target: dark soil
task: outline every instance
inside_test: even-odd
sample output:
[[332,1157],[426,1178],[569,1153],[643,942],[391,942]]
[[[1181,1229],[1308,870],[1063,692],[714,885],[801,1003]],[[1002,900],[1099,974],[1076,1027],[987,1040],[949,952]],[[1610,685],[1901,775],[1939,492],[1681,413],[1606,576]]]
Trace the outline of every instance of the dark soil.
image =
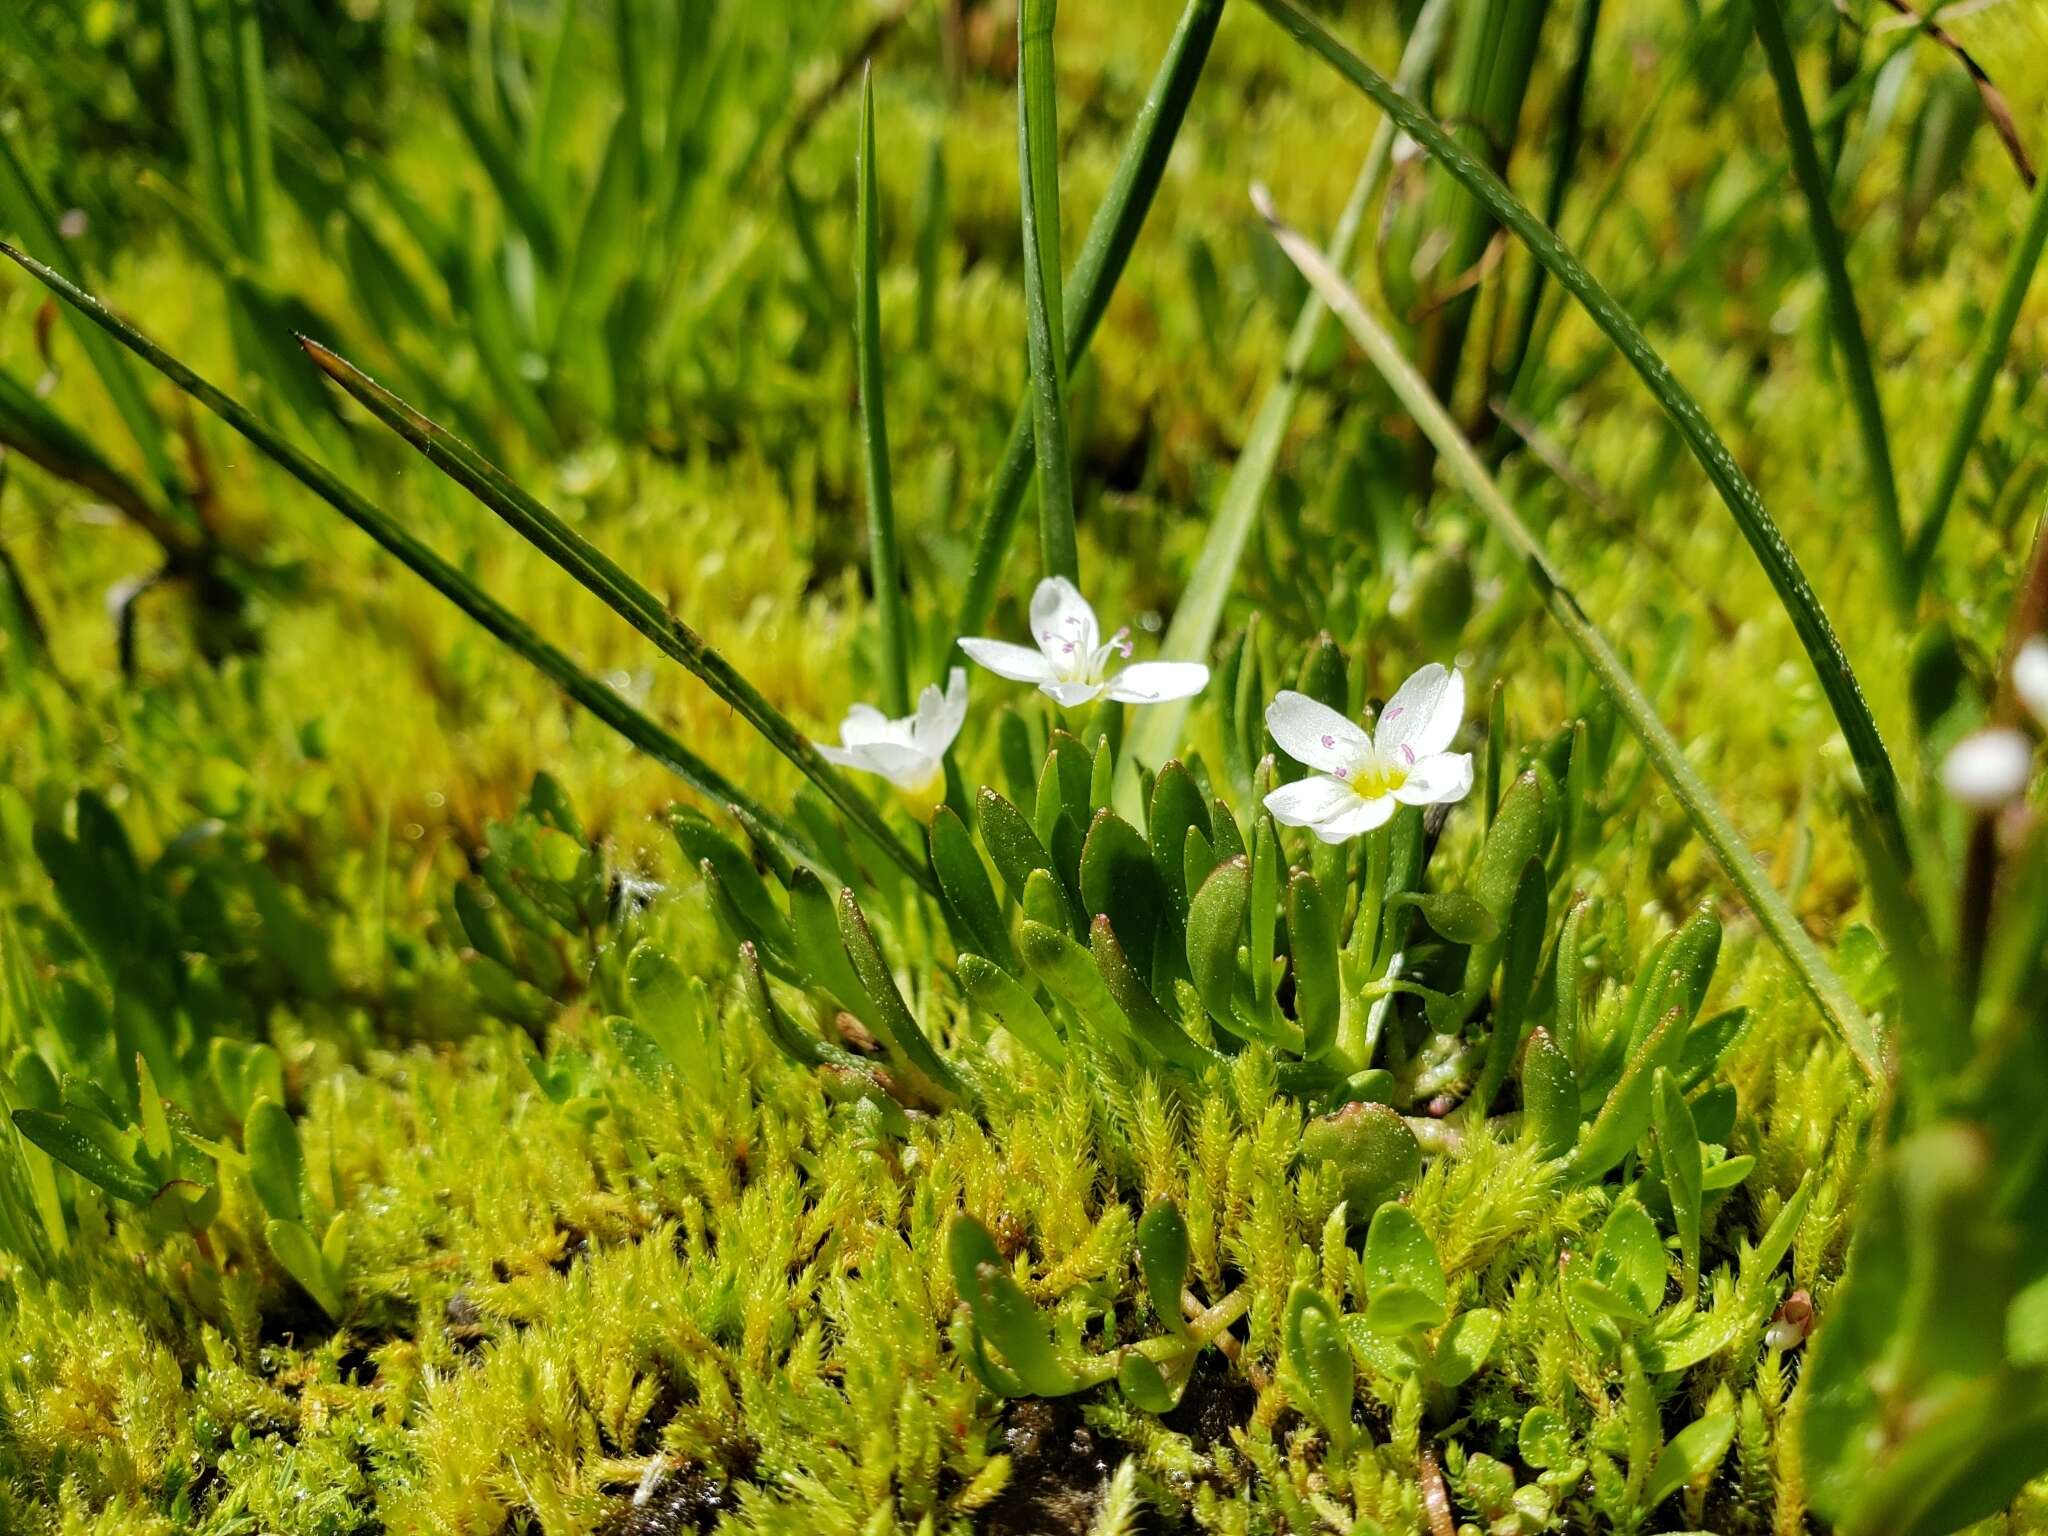
[[1012,1458],[1012,1477],[1000,1495],[976,1515],[975,1528],[987,1536],[1080,1536],[1088,1530],[1111,1474],[1130,1448],[1089,1427],[1075,1398],[1013,1400],[1003,1415],[1002,1447]]
[[682,1533],[708,1531],[722,1514],[737,1504],[736,1494],[719,1472],[699,1466],[681,1470],[658,1484],[644,1503],[631,1505],[603,1527],[599,1536],[678,1536]]
[[1258,1400],[1257,1390],[1213,1348],[1201,1352],[1180,1403],[1160,1421],[1169,1429],[1187,1438],[1199,1449],[1230,1442],[1232,1429],[1248,1424]]

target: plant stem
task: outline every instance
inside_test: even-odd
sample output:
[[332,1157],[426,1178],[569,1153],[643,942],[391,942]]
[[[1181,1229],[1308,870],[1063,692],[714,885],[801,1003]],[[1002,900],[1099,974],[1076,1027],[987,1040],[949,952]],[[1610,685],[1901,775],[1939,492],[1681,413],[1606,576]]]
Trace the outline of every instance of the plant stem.
[[1807,205],[1809,220],[1827,291],[1830,323],[1846,369],[1852,406],[1857,417],[1875,501],[1879,552],[1894,605],[1904,610],[1911,600],[1900,509],[1888,438],[1867,339],[1847,267],[1844,243],[1832,211],[1830,172],[1821,164],[1778,0],[1756,0],[1752,7],[1755,29],[1766,56],[1777,94],[1795,175]]
[[[1066,370],[1070,375],[1082,360],[1136,241],[1205,62],[1222,12],[1223,0],[1189,0],[1146,98],[1135,120],[1111,185],[1095,214],[1067,286]],[[1010,434],[984,501],[968,583],[956,619],[955,633],[974,636],[984,629],[1034,464],[1034,390],[1028,388],[1014,415]]]
[[1043,574],[1079,581],[1071,465],[1066,422],[1066,378],[1057,161],[1057,139],[1052,40],[1057,0],[1021,0],[1019,11],[1019,125],[1020,193],[1029,357]]
[[1581,652],[1692,821],[1789,965],[1873,1081],[1883,1077],[1883,1054],[1874,1030],[1721,809],[1616,653],[1579,604],[1545,550],[1512,509],[1447,411],[1385,330],[1304,238],[1279,222],[1256,189],[1254,194],[1283,248],[1354,337],[1498,535],[1514,552],[1554,618]]
[[1497,175],[1454,143],[1427,112],[1342,44],[1289,0],[1254,0],[1283,29],[1394,118],[1400,128],[1492,208],[1497,218],[1520,238],[1620,349],[1671,419],[1722,498],[1784,605],[1841,729],[1884,838],[1903,864],[1912,856],[1903,823],[1896,773],[1863,693],[1829,619],[1798,562],[1758,494],[1700,408],[1629,315],[1552,231],[1542,224]]
[[880,683],[884,713],[897,718],[909,713],[904,606],[897,546],[879,338],[877,193],[872,75],[870,70],[863,75],[857,163],[857,290],[855,318],[859,402],[863,442],[872,582],[880,629]]

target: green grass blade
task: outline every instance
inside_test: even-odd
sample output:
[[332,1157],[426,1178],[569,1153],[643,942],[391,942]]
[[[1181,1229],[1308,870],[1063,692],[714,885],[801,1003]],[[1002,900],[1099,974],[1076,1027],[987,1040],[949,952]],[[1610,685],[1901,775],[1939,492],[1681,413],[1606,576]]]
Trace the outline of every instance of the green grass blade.
[[559,651],[455,568],[229,396],[191,370],[59,273],[12,247],[0,243],[0,250],[61,298],[233,428],[457,606],[494,637],[546,675],[573,700],[693,788],[719,804],[734,806],[793,850],[814,859],[807,841],[690,751],[672,735]]
[[240,232],[240,216],[229,194],[214,105],[207,87],[202,39],[192,0],[164,0],[165,27],[173,64],[173,96],[188,154],[200,184],[200,193],[214,219],[228,232]]
[[[1583,140],[1584,112],[1603,0],[1580,0],[1571,70],[1567,78],[1546,193],[1544,222],[1553,229],[1558,228],[1566,197],[1572,185]],[[1505,358],[1497,362],[1493,374],[1493,393],[1510,396],[1528,358],[1544,296],[1546,271],[1540,262],[1530,262],[1517,312],[1515,335]],[[1397,78],[1397,84],[1412,92],[1415,86]]]
[[1752,7],[1756,31],[1765,53],[1777,93],[1795,175],[1807,205],[1811,229],[1826,285],[1830,325],[1846,369],[1851,400],[1861,435],[1876,508],[1878,546],[1895,603],[1905,604],[1908,591],[1904,535],[1888,437],[1866,335],[1847,268],[1845,246],[1831,206],[1831,176],[1820,160],[1778,0],[1757,0]]
[[[185,499],[184,482],[171,461],[160,423],[128,362],[99,329],[67,310],[68,323],[138,447],[147,471],[186,522],[196,524]],[[19,238],[73,284],[81,281],[81,275],[51,217],[47,205],[5,132],[0,130],[0,220],[14,228]]]
[[871,574],[880,631],[882,708],[892,718],[909,714],[905,617],[897,545],[881,359],[879,300],[879,248],[872,70],[864,72],[857,158],[857,298],[855,320],[859,404],[863,441]]
[[[1213,645],[1235,575],[1301,395],[1304,372],[1324,333],[1329,312],[1311,289],[1292,329],[1278,376],[1269,385],[1222,492],[1200,554],[1161,643],[1161,659],[1203,660]],[[1178,700],[1139,710],[1119,765],[1119,801],[1133,811],[1139,765],[1157,767],[1176,750],[1193,700]],[[1383,117],[1328,244],[1326,258],[1339,271],[1345,267],[1390,167],[1396,127]],[[1405,89],[1419,89],[1433,66],[1451,16],[1451,0],[1428,0],[1413,25],[1397,74]]]
[[235,0],[233,11],[233,37],[236,95],[236,124],[240,157],[243,232],[250,261],[260,267],[267,261],[269,245],[269,207],[275,178],[269,121],[264,47],[259,8],[255,0]]
[[[1591,254],[1598,236],[1640,158],[1651,146],[1653,131],[1663,111],[1681,83],[1692,76],[1708,28],[1703,20],[1695,20],[1678,48],[1666,60],[1636,116],[1621,150],[1609,163],[1600,184],[1588,202],[1588,211],[1576,237],[1576,248]],[[1536,332],[1529,355],[1524,358],[1522,377],[1509,398],[1520,398],[1548,352],[1549,343],[1569,301],[1563,291],[1546,287],[1538,310]]]
[[493,123],[478,113],[469,96],[452,80],[443,80],[443,94],[472,150],[512,222],[527,239],[542,266],[552,271],[560,260],[560,236],[540,191],[523,175],[512,152]]
[[1066,423],[1066,378],[1057,156],[1058,152],[1052,42],[1057,0],[1022,0],[1019,9],[1019,116],[1020,192],[1029,360],[1043,574],[1079,581],[1071,464]]
[[2022,234],[2013,246],[1995,308],[1985,323],[1964,399],[1951,427],[1935,485],[1913,543],[1908,562],[1909,594],[1916,596],[1925,579],[1983,419],[1998,374],[2004,364],[2018,316],[2048,240],[2048,175],[2037,181]]
[[[1110,187],[1096,211],[1063,296],[1067,301],[1066,366],[1069,374],[1079,365],[1125,266],[1150,206],[1208,54],[1223,8],[1223,0],[1189,0],[1134,123]],[[1028,388],[1017,408],[1007,442],[983,504],[970,578],[956,618],[955,633],[969,635],[983,632],[1034,465],[1033,391]]]
[[314,362],[370,412],[415,446],[430,463],[457,482],[616,612],[671,659],[681,664],[742,716],[771,744],[817,785],[821,792],[925,889],[937,893],[926,863],[906,846],[872,804],[850,787],[797,728],[719,653],[622,568],[471,448],[328,349],[304,337],[300,342]]
[[946,232],[947,204],[946,164],[943,137],[935,133],[927,142],[925,170],[915,211],[917,291],[915,343],[921,353],[930,354],[936,332],[938,291],[943,244]]
[[1261,205],[1281,245],[1362,348],[1496,532],[1517,555],[1552,616],[1584,656],[1699,833],[1823,1013],[1874,1081],[1884,1076],[1884,1054],[1872,1026],[1818,950],[1784,897],[1776,890],[1627,669],[1573,595],[1558,567],[1505,499],[1466,438],[1411,363],[1343,280],[1303,237],[1282,225]]
[[1700,408],[1629,315],[1552,231],[1542,224],[1497,175],[1454,143],[1428,113],[1288,0],[1254,0],[1283,29],[1394,118],[1400,128],[1479,197],[1583,307],[1629,361],[1671,419],[1725,503],[1785,607],[1836,718],[1886,840],[1902,858],[1909,856],[1896,773],[1864,695],[1833,627],[1798,562],[1758,494]]

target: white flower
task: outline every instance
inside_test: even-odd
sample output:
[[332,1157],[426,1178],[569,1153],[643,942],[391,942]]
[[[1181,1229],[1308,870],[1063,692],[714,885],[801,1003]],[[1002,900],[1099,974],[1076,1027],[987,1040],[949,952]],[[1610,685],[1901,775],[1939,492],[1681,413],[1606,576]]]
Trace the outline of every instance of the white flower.
[[1382,711],[1371,736],[1348,718],[1302,694],[1283,690],[1265,714],[1268,729],[1283,751],[1318,772],[1274,790],[1264,800],[1269,811],[1283,825],[1308,827],[1327,844],[1348,841],[1388,822],[1399,804],[1422,805],[1460,801],[1474,782],[1471,756],[1446,752],[1463,719],[1464,688],[1461,674],[1433,662],[1409,677]]
[[1995,727],[1978,731],[1956,743],[1943,762],[1941,780],[1949,795],[1967,807],[1982,811],[1996,811],[2021,795],[2031,775],[2032,747],[2025,735],[2011,728]]
[[2048,727],[2048,637],[2037,635],[2029,638],[2021,647],[2012,665],[2012,684],[2015,692],[2022,703],[2044,727]]
[[824,759],[840,766],[881,776],[914,795],[930,790],[942,774],[944,756],[961,730],[968,707],[965,669],[953,667],[944,693],[934,684],[922,689],[914,715],[893,721],[869,704],[853,704],[841,725],[841,746],[815,743]]
[[1207,685],[1210,669],[1199,663],[1158,661],[1131,664],[1111,673],[1106,671],[1112,657],[1127,658],[1133,653],[1127,627],[1103,643],[1095,612],[1070,581],[1060,576],[1041,580],[1034,592],[1030,608],[1031,627],[1037,650],[993,639],[961,638],[958,643],[970,658],[1001,677],[1035,684],[1064,707],[1078,707],[1105,695],[1114,701],[1147,704],[1191,696]]

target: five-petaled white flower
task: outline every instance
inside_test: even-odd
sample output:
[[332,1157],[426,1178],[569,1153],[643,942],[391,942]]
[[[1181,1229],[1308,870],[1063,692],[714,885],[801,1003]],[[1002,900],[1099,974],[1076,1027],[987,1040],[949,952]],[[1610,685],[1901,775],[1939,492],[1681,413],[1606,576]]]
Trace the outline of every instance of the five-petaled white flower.
[[941,777],[945,755],[961,729],[968,711],[965,668],[952,667],[944,694],[934,683],[922,689],[914,715],[892,721],[871,705],[853,704],[841,725],[841,746],[815,743],[820,755],[833,764],[883,777],[912,795],[928,792]]
[[1339,844],[1389,822],[1399,804],[1422,805],[1460,801],[1474,782],[1471,756],[1446,751],[1464,718],[1464,687],[1461,674],[1433,662],[1414,673],[1386,704],[1371,736],[1348,718],[1303,694],[1283,690],[1266,710],[1267,727],[1283,751],[1318,772],[1267,794],[1265,805],[1279,823],[1310,828],[1323,842]]
[[1118,630],[1105,644],[1094,611],[1071,582],[1062,577],[1050,577],[1037,584],[1030,606],[1031,627],[1037,650],[994,639],[961,638],[958,643],[970,658],[1001,677],[1034,684],[1064,707],[1077,707],[1104,696],[1119,702],[1158,703],[1191,696],[1207,685],[1210,669],[1199,663],[1160,661],[1134,663],[1108,673],[1111,658],[1127,658],[1133,653],[1128,628]]

